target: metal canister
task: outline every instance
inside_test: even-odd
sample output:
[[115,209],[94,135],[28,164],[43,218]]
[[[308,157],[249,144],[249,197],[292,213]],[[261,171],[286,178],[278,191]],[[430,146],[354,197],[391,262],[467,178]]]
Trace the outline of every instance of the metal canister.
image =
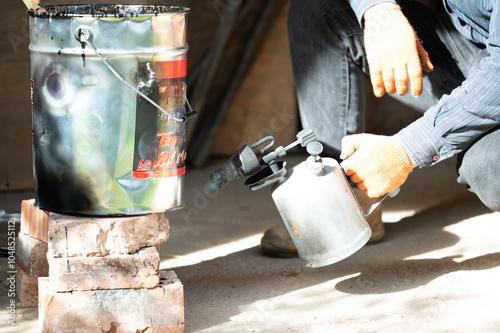
[[46,6],[47,13],[30,13],[30,36],[33,137],[33,156],[36,205],[41,209],[68,214],[109,215],[142,214],[179,208],[183,206],[182,195],[186,159],[185,137],[186,89],[185,81],[187,45],[186,38],[187,8],[165,6],[113,5],[87,5],[83,6]]
[[371,230],[357,201],[337,161],[331,158],[315,158],[311,157],[288,171],[284,177],[272,187],[272,197],[303,262],[308,267],[321,267],[335,263],[348,257],[365,245],[371,236]]

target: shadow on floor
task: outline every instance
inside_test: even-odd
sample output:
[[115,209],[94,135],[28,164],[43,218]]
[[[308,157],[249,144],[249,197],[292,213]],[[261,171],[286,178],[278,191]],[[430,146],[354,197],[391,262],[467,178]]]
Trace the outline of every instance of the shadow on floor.
[[[387,235],[384,241],[378,244],[368,245],[349,258],[330,266],[312,269],[304,267],[298,259],[279,259],[262,255],[257,247],[252,248],[191,266],[173,268],[185,286],[186,327],[189,331],[206,329],[229,321],[231,317],[239,315],[241,307],[274,297],[339,279],[335,286],[336,291],[348,294],[387,294],[420,287],[443,275],[460,270],[480,270],[492,268],[500,265],[500,253],[493,253],[459,262],[452,260],[461,256],[452,256],[436,259],[405,259],[410,257],[453,246],[460,240],[458,236],[445,230],[446,227],[475,216],[492,213],[477,200],[466,200],[445,203],[407,218],[398,223],[386,224]],[[318,304],[322,302],[323,295],[310,295],[301,301],[307,304]]]

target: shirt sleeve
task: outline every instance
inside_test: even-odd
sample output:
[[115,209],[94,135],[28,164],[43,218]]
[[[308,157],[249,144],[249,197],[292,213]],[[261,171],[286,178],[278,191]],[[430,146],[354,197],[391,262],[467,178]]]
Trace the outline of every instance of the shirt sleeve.
[[359,22],[361,26],[363,15],[367,9],[376,4],[383,2],[390,2],[396,4],[396,0],[348,0],[349,3],[356,15]]
[[419,167],[431,166],[438,162],[451,157],[467,149],[480,136],[500,124],[500,21],[498,8],[495,8],[491,14],[490,33],[487,44],[488,56],[481,60],[477,70],[471,73],[467,79],[449,95],[444,95],[437,104],[426,111],[422,117],[400,131],[396,136],[410,156]]

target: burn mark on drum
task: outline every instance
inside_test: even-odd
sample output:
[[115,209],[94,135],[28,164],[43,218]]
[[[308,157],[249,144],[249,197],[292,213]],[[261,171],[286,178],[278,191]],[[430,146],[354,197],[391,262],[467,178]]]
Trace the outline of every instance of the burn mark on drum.
[[132,17],[142,15],[155,15],[167,13],[185,12],[189,10],[188,8],[176,6],[146,5],[57,5],[55,6],[45,6],[46,12],[41,12],[30,10],[29,14],[33,16],[44,17],[68,17],[90,15],[93,17],[106,17],[110,16],[119,17]]

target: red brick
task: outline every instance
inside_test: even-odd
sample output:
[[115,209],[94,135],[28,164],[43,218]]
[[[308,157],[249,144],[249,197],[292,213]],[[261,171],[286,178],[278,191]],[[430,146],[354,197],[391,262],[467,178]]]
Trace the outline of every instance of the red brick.
[[47,277],[49,269],[47,258],[47,253],[48,247],[47,243],[34,238],[19,232],[16,242],[16,264],[29,275],[33,277]]
[[157,288],[97,290],[91,291],[56,292],[47,278],[39,278],[39,330],[46,333],[61,332],[84,332],[88,333],[117,332],[125,333],[148,332],[180,333],[184,331],[184,306],[183,285],[173,271],[162,271],[160,284]]
[[158,286],[159,280],[159,267],[160,259],[158,251],[155,247],[150,247],[139,250],[136,254],[128,254],[110,255],[102,257],[77,257],[57,258],[49,257],[49,280],[52,288],[57,291],[87,290],[106,289],[129,288],[150,288]]
[[21,203],[21,219],[20,232],[30,236],[46,243],[48,242],[48,232],[49,220],[51,213],[40,209],[35,206],[35,199],[29,200],[23,200]]
[[31,276],[21,268],[18,266],[17,268],[16,291],[17,296],[21,303],[23,307],[33,307],[38,305],[38,282],[37,277]]
[[121,254],[130,253],[147,246],[155,246],[165,242],[168,237],[169,224],[163,213],[158,213],[139,216],[113,217],[79,217],[56,214],[51,215],[49,230],[49,250],[48,255],[54,257],[97,256],[105,256],[111,254]]

